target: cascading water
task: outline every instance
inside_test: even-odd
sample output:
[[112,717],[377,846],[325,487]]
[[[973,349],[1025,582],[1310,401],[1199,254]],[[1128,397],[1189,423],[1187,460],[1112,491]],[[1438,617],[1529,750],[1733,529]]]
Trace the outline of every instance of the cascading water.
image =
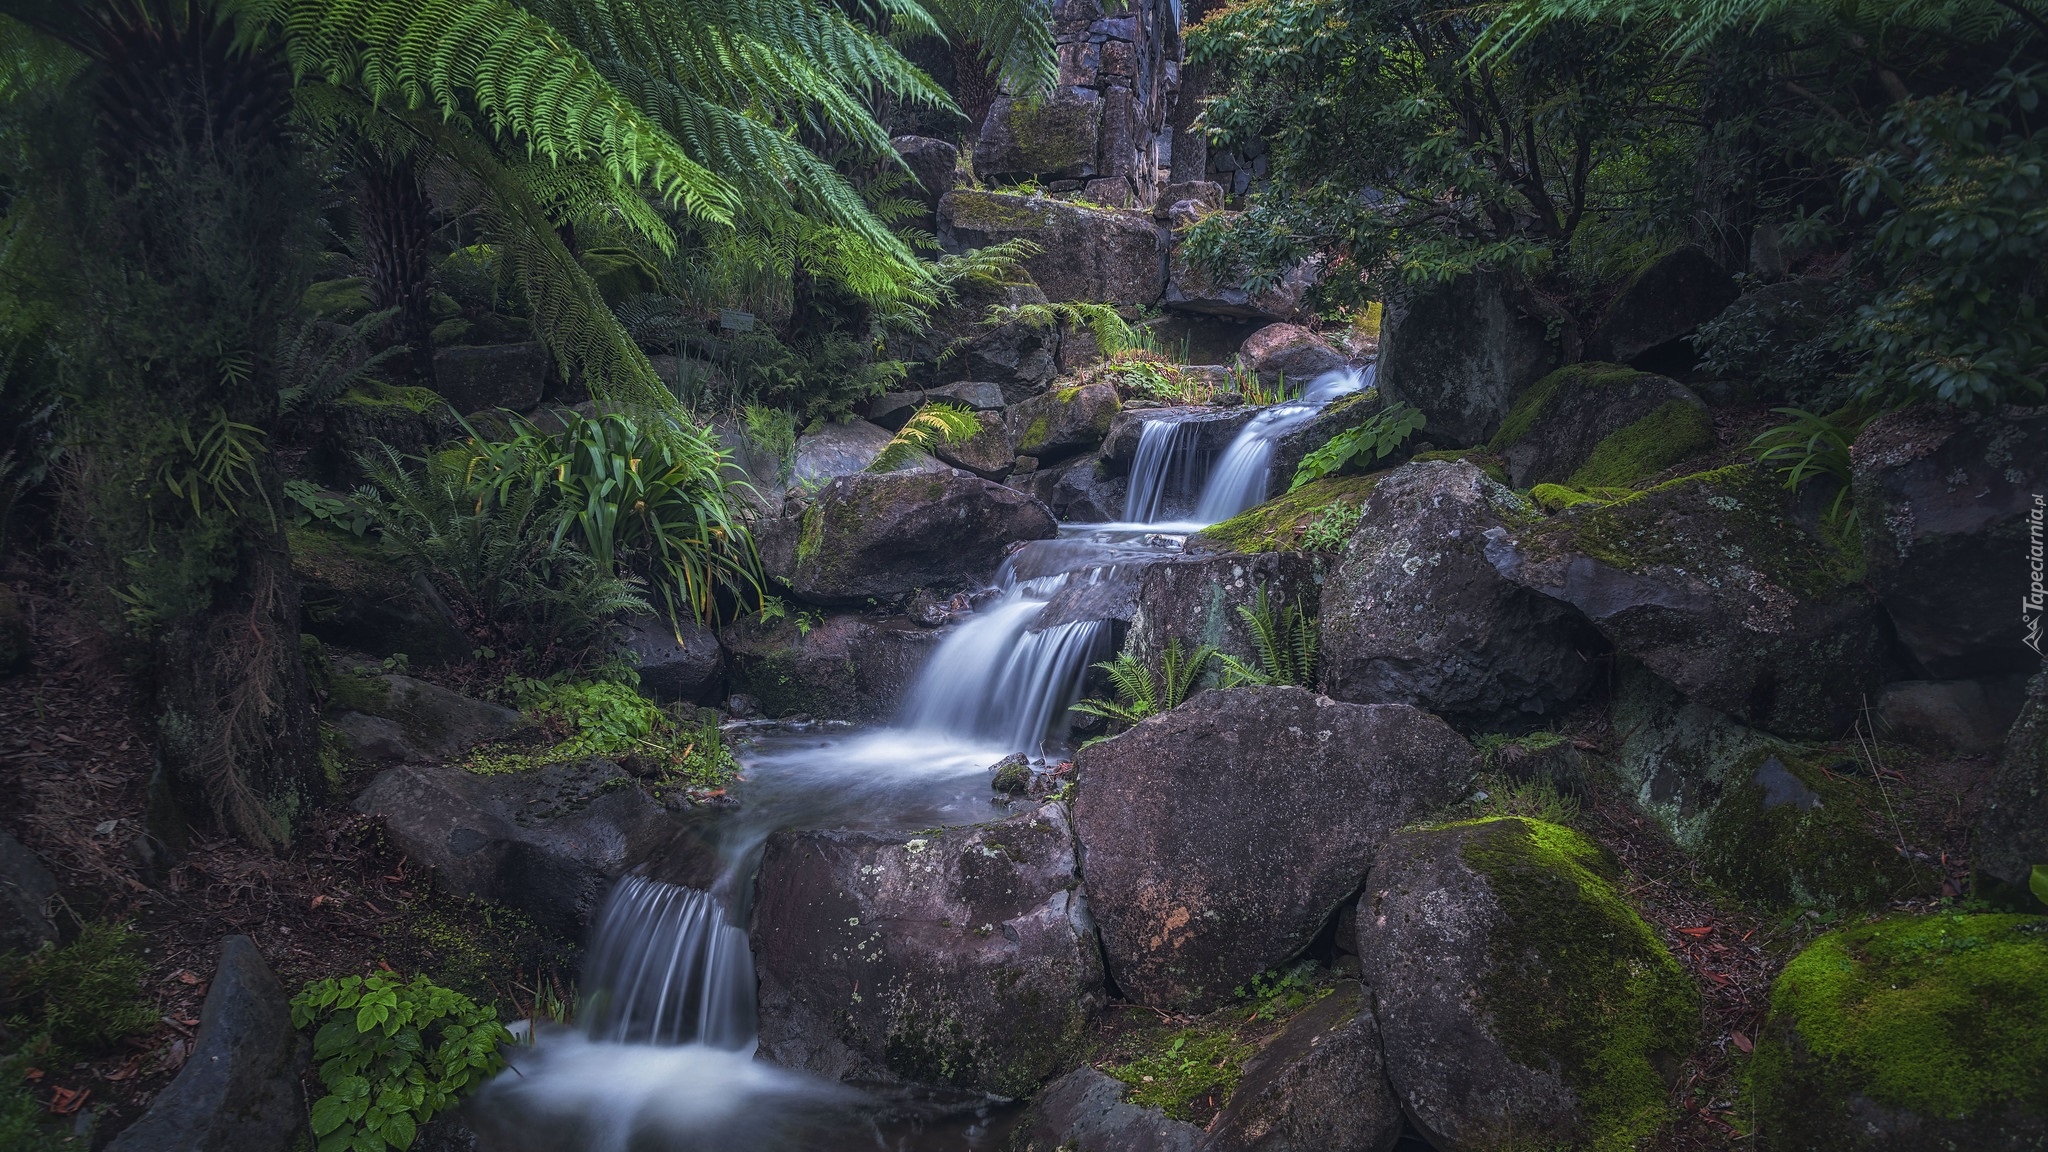
[[694,1044],[751,1054],[757,1041],[751,952],[745,931],[727,922],[726,912],[711,894],[630,875],[617,883],[600,916],[590,957],[583,970],[585,1028],[593,1040],[627,1043]]
[[1374,369],[1370,364],[1362,369],[1344,368],[1325,373],[1311,382],[1301,398],[1274,405],[1255,415],[1224,452],[1206,484],[1193,518],[1204,524],[1219,523],[1263,503],[1268,497],[1271,464],[1278,439],[1310,422],[1324,405],[1335,399],[1371,387]]
[[1138,447],[1134,456],[1124,512],[1124,521],[1135,524],[1149,524],[1161,521],[1166,513],[1168,502],[1178,495],[1194,491],[1198,466],[1197,449],[1201,431],[1198,423],[1166,420],[1147,420],[1141,426]]

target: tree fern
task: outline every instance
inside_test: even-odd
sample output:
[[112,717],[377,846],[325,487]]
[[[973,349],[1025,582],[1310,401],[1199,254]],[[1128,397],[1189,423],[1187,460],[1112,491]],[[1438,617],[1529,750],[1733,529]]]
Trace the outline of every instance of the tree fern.
[[868,467],[868,472],[883,473],[893,471],[941,445],[963,442],[979,434],[984,429],[980,416],[964,406],[949,402],[929,402],[921,406]]

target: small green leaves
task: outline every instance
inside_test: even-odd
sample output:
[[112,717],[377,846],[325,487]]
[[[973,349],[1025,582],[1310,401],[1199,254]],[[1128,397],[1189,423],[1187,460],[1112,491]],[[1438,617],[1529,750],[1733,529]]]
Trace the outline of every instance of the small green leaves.
[[2048,905],[2048,864],[2037,864],[2032,866],[2029,878],[2029,889],[2036,899]]
[[1323,445],[1305,456],[1298,467],[1289,491],[1295,491],[1312,482],[1341,471],[1358,457],[1374,460],[1386,457],[1427,423],[1424,414],[1407,403],[1396,403],[1377,412],[1363,424],[1335,435]]

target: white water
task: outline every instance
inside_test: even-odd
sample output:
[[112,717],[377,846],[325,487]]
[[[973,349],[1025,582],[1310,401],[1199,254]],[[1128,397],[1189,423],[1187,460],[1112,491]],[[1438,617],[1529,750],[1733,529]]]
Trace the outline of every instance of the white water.
[[1148,420],[1142,424],[1126,497],[1124,521],[1134,524],[1149,524],[1160,521],[1174,497],[1194,491],[1198,462],[1196,450],[1201,432],[1200,423],[1194,421]]
[[1205,525],[1219,523],[1263,503],[1269,496],[1271,464],[1277,440],[1310,422],[1328,402],[1371,386],[1374,369],[1370,364],[1363,369],[1339,368],[1315,378],[1300,398],[1268,407],[1252,418],[1225,451],[1206,483],[1193,519]]

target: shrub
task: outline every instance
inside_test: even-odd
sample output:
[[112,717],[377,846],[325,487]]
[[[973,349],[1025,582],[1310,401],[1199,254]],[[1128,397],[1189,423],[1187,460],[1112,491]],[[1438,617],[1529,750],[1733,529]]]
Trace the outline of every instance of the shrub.
[[1395,403],[1375,414],[1364,423],[1336,434],[1324,444],[1306,455],[1299,465],[1289,490],[1294,491],[1312,482],[1343,470],[1356,458],[1381,459],[1390,454],[1426,423],[1423,413],[1406,403]]
[[98,921],[85,923],[74,942],[60,947],[49,943],[10,964],[7,986],[11,1023],[47,1041],[51,1059],[67,1059],[109,1049],[128,1037],[148,1031],[157,1022],[157,1012],[141,990],[148,971],[139,951],[139,937],[125,925]]

